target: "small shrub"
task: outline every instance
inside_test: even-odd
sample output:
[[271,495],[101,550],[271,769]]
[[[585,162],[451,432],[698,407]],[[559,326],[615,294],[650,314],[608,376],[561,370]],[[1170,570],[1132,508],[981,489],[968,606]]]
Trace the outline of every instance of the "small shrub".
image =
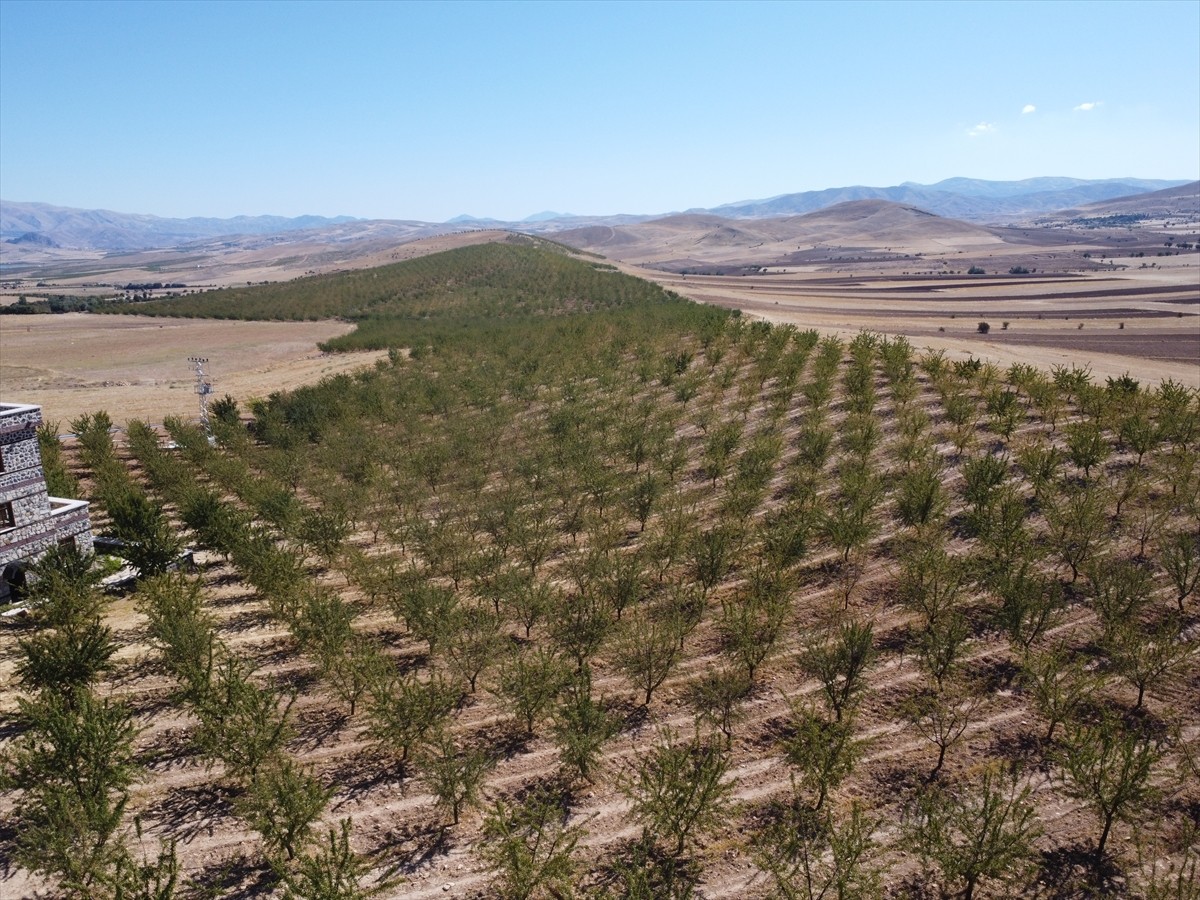
[[986,334],[990,332],[990,327],[989,323],[980,321],[978,324],[977,329],[978,333],[982,334]]

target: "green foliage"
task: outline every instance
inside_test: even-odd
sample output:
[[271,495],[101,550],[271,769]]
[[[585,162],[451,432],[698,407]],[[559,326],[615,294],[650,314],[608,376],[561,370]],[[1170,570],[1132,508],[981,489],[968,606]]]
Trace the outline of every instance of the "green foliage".
[[239,814],[262,836],[265,856],[275,870],[282,871],[286,862],[295,859],[297,853],[309,839],[314,824],[325,808],[334,790],[326,788],[311,774],[304,771],[288,757],[281,757],[262,768],[252,781],[246,794],[238,803]]
[[80,489],[78,481],[69,471],[66,466],[59,437],[57,423],[43,422],[37,428],[37,438],[41,461],[45,476],[48,493],[52,496],[64,498],[78,498]]
[[649,706],[653,693],[671,673],[680,659],[682,646],[677,624],[670,619],[651,615],[642,615],[628,622],[615,648],[616,662],[622,673],[641,696],[643,706]]
[[116,534],[125,542],[124,555],[138,570],[140,574],[147,576],[160,574],[177,561],[181,547],[181,541],[159,505],[150,500],[140,489],[130,488],[124,490],[115,487],[106,492],[105,504],[111,516]]
[[689,683],[687,690],[687,701],[699,720],[707,722],[718,728],[724,736],[727,750],[731,745],[734,726],[741,717],[740,704],[749,696],[752,685],[749,679],[743,673],[728,669],[721,669],[702,676]]
[[200,721],[193,733],[193,743],[207,759],[221,761],[229,778],[246,783],[255,782],[261,768],[275,758],[291,735],[290,712],[294,696],[284,701],[274,690],[256,685],[250,679],[250,671],[239,661],[229,657],[208,679],[209,689],[196,700],[194,708]]
[[964,900],[971,900],[982,880],[996,880],[1009,892],[1017,892],[1033,868],[1036,851],[1033,845],[1041,830],[1036,821],[1031,787],[1022,784],[1018,772],[988,767],[978,780],[951,788],[936,784],[921,791],[907,815],[906,837],[927,865],[936,866],[944,882],[957,886]]
[[444,730],[439,730],[421,753],[420,764],[423,779],[434,793],[439,806],[450,813],[454,826],[459,824],[461,812],[466,807],[473,807],[479,804],[483,779],[497,761],[482,750],[462,747]]
[[293,868],[284,874],[284,900],[364,900],[381,894],[390,888],[394,882],[386,880],[369,889],[360,886],[370,867],[350,848],[351,819],[341,820],[338,830],[329,829],[324,845],[317,852],[301,854]]
[[105,602],[98,588],[102,573],[96,565],[93,555],[82,554],[73,546],[52,546],[30,569],[31,576],[26,589],[26,595],[31,604],[35,625],[46,628],[78,628],[98,618]]
[[111,657],[118,647],[110,629],[95,618],[84,623],[67,625],[56,629],[44,629],[27,638],[20,639],[18,645],[25,658],[18,663],[16,673],[19,681],[24,687],[34,690],[62,690],[69,696],[76,690],[93,684],[102,672],[111,668]]
[[948,498],[942,483],[942,474],[938,467],[927,464],[912,468],[902,475],[897,486],[896,503],[898,517],[903,524],[915,528],[939,523],[948,507]]
[[852,771],[863,751],[863,743],[854,737],[854,722],[852,714],[836,720],[827,718],[825,714],[802,707],[798,707],[793,710],[790,720],[790,732],[784,743],[785,754],[790,764],[800,771],[803,781],[815,797],[811,802],[812,808],[818,812],[823,808],[831,790],[835,790]]
[[1102,822],[1102,830],[1095,850],[1097,864],[1102,860],[1112,826],[1116,821],[1136,821],[1146,805],[1158,792],[1150,780],[1163,753],[1158,742],[1107,714],[1094,725],[1069,726],[1055,759],[1063,772],[1067,792],[1090,808]]
[[48,691],[35,701],[19,698],[20,718],[26,729],[5,760],[4,780],[19,790],[15,806],[19,826],[15,858],[26,869],[56,878],[67,897],[93,897],[96,886],[111,869],[120,851],[116,836],[132,784],[140,772],[132,751],[136,731],[130,711],[120,704],[94,698],[86,689],[69,692]]
[[426,681],[420,681],[414,672],[403,674],[387,673],[372,688],[368,712],[369,732],[382,749],[392,755],[402,764],[408,760],[410,754],[427,735],[435,731],[457,706],[461,693],[456,687],[437,675],[433,675]]
[[373,269],[310,277],[285,283],[227,289],[101,310],[149,315],[219,318],[310,320],[329,318],[352,319],[358,326],[353,334],[323,344],[326,350],[384,349],[390,346],[441,349],[462,339],[464,332],[490,331],[490,338],[504,345],[527,338],[529,330],[545,319],[572,319],[588,312],[593,318],[636,311],[642,321],[686,315],[696,320],[726,319],[726,311],[688,309],[693,305],[649,282],[620,273],[599,270],[537,239],[514,235],[509,242],[470,246]]
[[584,832],[580,826],[568,824],[570,814],[561,804],[560,799],[546,788],[535,788],[521,803],[510,804],[501,799],[495,802],[484,820],[484,840],[476,852],[496,875],[494,889],[503,900],[526,900],[537,897],[567,897],[574,892],[574,876],[577,866],[572,854]]
[[559,656],[543,647],[514,652],[501,663],[498,693],[501,701],[524,726],[525,733],[531,736],[538,721],[548,714],[570,677],[568,669]]
[[809,646],[802,659],[803,667],[820,681],[825,702],[837,722],[854,709],[858,699],[866,689],[866,673],[875,658],[872,624],[851,620],[840,624],[828,640],[818,642]]
[[620,785],[632,802],[632,817],[643,825],[647,836],[666,840],[676,856],[683,853],[689,842],[721,823],[734,787],[724,780],[729,762],[723,747],[694,738],[689,742],[681,742],[676,732],[664,728],[654,747],[635,761]]
[[215,623],[211,615],[204,609],[200,581],[177,573],[168,573],[143,580],[138,586],[137,599],[138,610],[148,617],[148,628],[153,645],[159,650],[167,668],[184,686],[184,697],[193,703],[207,695],[210,685],[211,668],[216,648]]
[[590,781],[603,746],[620,728],[619,719],[606,710],[603,703],[595,699],[592,694],[590,670],[585,669],[570,678],[552,715],[552,737],[559,751],[560,760],[567,772]]
[[849,814],[840,821],[824,812],[817,813],[806,803],[796,800],[783,808],[776,819],[755,838],[755,861],[769,875],[778,894],[784,900],[879,900],[884,896],[882,867],[874,859],[879,845],[871,836],[883,822],[868,816],[860,803],[852,804]]

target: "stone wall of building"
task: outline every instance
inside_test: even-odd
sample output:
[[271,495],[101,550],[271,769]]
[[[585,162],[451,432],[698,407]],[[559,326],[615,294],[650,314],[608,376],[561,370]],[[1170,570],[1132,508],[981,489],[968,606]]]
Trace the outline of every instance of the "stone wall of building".
[[[6,517],[11,515],[12,525],[0,526],[0,567],[19,561],[33,561],[52,546],[71,541],[82,552],[91,552],[93,543],[87,502],[49,497],[35,429],[42,422],[40,406],[0,403],[0,502]],[[0,594],[5,586],[0,583]]]

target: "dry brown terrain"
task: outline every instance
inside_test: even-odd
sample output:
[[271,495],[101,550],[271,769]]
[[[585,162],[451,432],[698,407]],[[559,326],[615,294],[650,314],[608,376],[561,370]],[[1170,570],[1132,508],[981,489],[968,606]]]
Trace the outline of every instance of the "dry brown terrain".
[[[417,256],[506,238],[508,231],[482,230],[412,238],[397,233],[357,235],[346,242],[297,234],[215,243],[210,246],[106,254],[98,251],[53,251],[60,258],[38,260],[41,267],[34,273],[6,278],[0,292],[0,304],[15,302],[20,294],[35,296],[43,294],[107,295],[127,283],[184,283],[190,290],[244,285],[248,283],[288,281],[302,276],[384,265]],[[11,261],[12,248],[4,250],[6,261]]]
[[134,418],[160,423],[165,416],[195,416],[198,407],[190,356],[208,357],[207,369],[218,397],[229,394],[241,402],[373,363],[382,353],[323,354],[316,343],[348,332],[353,326],[337,322],[283,323],[169,319],[72,313],[64,315],[0,316],[0,394],[6,401],[41,404],[48,420],[64,423],[82,414],[106,408],[118,424]]
[[[1162,260],[1155,269],[1124,268],[1086,275],[974,276],[967,277],[890,274],[832,274],[822,269],[779,269],[770,274],[735,276],[677,275],[646,268],[626,268],[694,300],[739,309],[755,317],[849,337],[861,330],[907,335],[916,346],[944,349],[953,357],[971,354],[1007,366],[1017,361],[1048,369],[1055,365],[1089,365],[1099,379],[1129,374],[1150,384],[1167,378],[1200,387],[1200,257],[1194,254]],[[979,322],[988,322],[988,334],[979,333]]]

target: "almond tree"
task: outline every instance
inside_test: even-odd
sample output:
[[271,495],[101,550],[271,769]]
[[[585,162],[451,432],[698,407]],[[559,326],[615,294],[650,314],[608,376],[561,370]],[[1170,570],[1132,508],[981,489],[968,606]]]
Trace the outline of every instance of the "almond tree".
[[1062,771],[1067,792],[1087,805],[1101,821],[1102,828],[1095,851],[1096,866],[1102,861],[1113,824],[1117,821],[1134,822],[1157,793],[1151,782],[1151,776],[1162,755],[1161,747],[1155,740],[1106,714],[1097,724],[1069,727],[1055,759]]
[[478,805],[483,779],[497,761],[479,749],[462,747],[445,729],[438,729],[421,754],[420,762],[421,776],[435,795],[439,806],[450,813],[453,825],[458,825],[463,808]]
[[787,805],[778,819],[760,833],[755,842],[755,861],[771,878],[779,896],[788,900],[880,900],[884,896],[883,869],[873,860],[879,845],[872,837],[883,821],[869,817],[858,802],[853,803],[848,814],[840,820],[829,814],[814,812],[806,803],[794,802]]
[[622,779],[621,788],[632,802],[632,817],[641,823],[648,839],[666,840],[676,856],[683,853],[690,839],[720,823],[727,811],[734,785],[724,781],[729,761],[723,748],[695,737],[687,743],[680,742],[677,732],[664,728],[653,747],[634,761],[628,774]]
[[382,748],[395,757],[402,766],[406,764],[411,753],[427,735],[435,730],[450,714],[457,705],[461,696],[459,688],[436,674],[423,683],[413,672],[402,675],[390,673],[381,677],[372,688],[368,711],[369,733]]
[[872,625],[851,620],[840,624],[829,640],[810,645],[802,658],[802,664],[806,670],[820,680],[825,701],[837,722],[841,722],[844,714],[853,710],[858,698],[866,688],[865,674],[875,657]]
[[1049,530],[1048,536],[1050,545],[1070,568],[1073,582],[1077,580],[1080,572],[1093,558],[1102,544],[1107,540],[1107,526],[1101,494],[1092,483],[1067,488],[1057,497],[1047,503],[1045,511]]
[[368,889],[361,886],[369,868],[368,864],[350,848],[351,819],[347,818],[341,821],[338,830],[330,828],[320,850],[302,853],[291,870],[284,874],[284,900],[363,900],[380,895],[394,886],[394,880],[385,880]]
[[1179,530],[1171,533],[1162,541],[1159,558],[1160,564],[1167,573],[1176,592],[1176,598],[1180,614],[1184,613],[1184,601],[1189,595],[1194,594],[1200,581],[1200,541],[1194,532]]
[[641,696],[643,708],[648,706],[654,692],[670,674],[678,663],[681,656],[681,642],[678,638],[678,627],[672,619],[651,615],[641,615],[629,622],[616,643],[615,652],[615,661],[621,672]]
[[333,793],[333,789],[324,787],[311,773],[306,772],[285,755],[281,755],[257,773],[246,794],[237,804],[238,813],[262,836],[266,858],[276,872],[281,872],[308,840],[314,824],[326,807]]
[[1022,881],[1034,866],[1035,849],[1033,843],[1042,831],[1036,821],[1031,787],[1022,784],[1018,771],[1005,772],[988,766],[979,781],[952,788],[935,784],[921,791],[906,817],[906,836],[922,858],[938,868],[944,881],[960,887],[958,894],[965,900],[972,900],[981,880],[999,881],[1009,893],[1019,892]]
[[523,724],[526,736],[532,737],[536,723],[548,714],[558,696],[568,681],[570,673],[562,659],[548,649],[539,647],[514,652],[501,663],[497,693],[502,704],[510,710],[518,721]]
[[1027,654],[1034,643],[1059,621],[1066,604],[1062,586],[1058,579],[1036,572],[1027,561],[1017,566],[1001,571],[992,581],[991,588],[1001,599],[1001,604],[994,614],[994,620],[1006,634],[1012,646],[1022,654]]
[[1020,682],[1023,688],[1030,692],[1034,705],[1047,723],[1047,730],[1043,738],[1045,744],[1051,744],[1057,726],[1074,718],[1102,685],[1101,679],[1087,672],[1082,661],[1062,646],[1041,652],[1026,654],[1022,660]]
[[1183,637],[1183,624],[1172,617],[1152,628],[1130,619],[1116,621],[1106,627],[1102,645],[1115,672],[1138,690],[1134,711],[1141,709],[1146,691],[1157,684],[1172,677],[1196,654],[1197,645]]
[[699,720],[706,721],[717,727],[724,735],[726,749],[731,748],[733,728],[741,716],[740,704],[749,696],[752,684],[744,674],[728,669],[721,669],[699,677],[688,684],[686,695],[687,701]]
[[752,577],[748,588],[722,600],[722,615],[718,625],[723,641],[723,652],[741,665],[749,681],[753,682],[757,671],[769,656],[775,652],[784,622],[791,609],[789,583],[780,573],[759,569]]
[[567,897],[574,893],[577,864],[573,857],[574,849],[585,832],[579,826],[568,824],[569,813],[549,789],[541,788],[530,792],[521,803],[511,804],[501,799],[496,801],[485,817],[483,831],[485,840],[481,842],[476,852],[495,874],[494,889],[503,900],[524,900],[536,896]]
[[14,806],[18,825],[14,859],[25,868],[57,879],[60,890],[68,897],[91,898],[111,870],[122,849],[116,838],[131,788],[140,771],[134,758],[133,741],[137,731],[130,711],[123,705],[95,698],[86,688],[69,691],[47,690],[36,701],[18,697],[19,717],[27,728],[0,763],[3,783],[18,790]]
[[603,746],[619,729],[619,719],[606,710],[603,703],[595,699],[592,694],[590,670],[586,669],[571,676],[552,715],[552,737],[559,751],[560,760],[566,770],[589,782]]
[[980,697],[955,690],[935,692],[923,692],[910,699],[904,706],[905,715],[918,732],[938,749],[938,755],[934,767],[926,778],[930,781],[936,779],[942,768],[948,751],[962,740],[968,727],[974,722],[982,704]]
[[816,796],[812,804],[813,811],[820,812],[831,790],[835,790],[852,771],[863,751],[863,742],[854,738],[854,720],[852,715],[833,721],[823,713],[797,706],[792,712],[789,735],[784,742],[785,754],[790,764],[800,770],[806,783]]

